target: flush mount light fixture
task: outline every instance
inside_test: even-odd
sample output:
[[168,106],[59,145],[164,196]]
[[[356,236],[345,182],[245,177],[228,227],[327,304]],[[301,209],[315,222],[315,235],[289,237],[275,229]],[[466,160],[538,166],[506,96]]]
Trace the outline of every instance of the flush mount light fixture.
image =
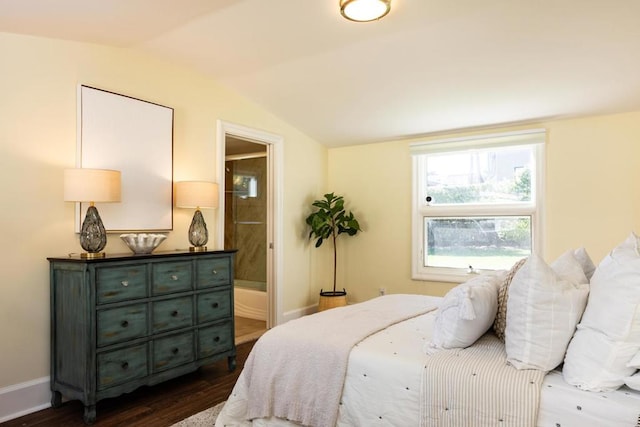
[[389,13],[391,0],[340,0],[340,10],[342,15],[347,19],[358,22],[367,22],[377,20],[383,17]]

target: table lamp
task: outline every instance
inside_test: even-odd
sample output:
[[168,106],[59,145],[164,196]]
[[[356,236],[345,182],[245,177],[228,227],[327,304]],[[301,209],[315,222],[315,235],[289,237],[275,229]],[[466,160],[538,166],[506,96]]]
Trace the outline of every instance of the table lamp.
[[82,258],[98,258],[106,256],[103,250],[106,245],[107,239],[106,231],[95,205],[96,202],[121,202],[121,172],[113,170],[81,168],[64,169],[64,200],[72,202],[86,202],[90,203],[83,221],[79,237],[81,246],[86,252],[80,254]]
[[208,242],[208,232],[205,221],[200,209],[205,208],[218,208],[219,193],[218,184],[212,182],[200,181],[183,181],[176,183],[176,199],[175,203],[178,208],[196,208],[189,230],[189,241],[193,246],[188,249],[193,252],[207,251],[206,243]]

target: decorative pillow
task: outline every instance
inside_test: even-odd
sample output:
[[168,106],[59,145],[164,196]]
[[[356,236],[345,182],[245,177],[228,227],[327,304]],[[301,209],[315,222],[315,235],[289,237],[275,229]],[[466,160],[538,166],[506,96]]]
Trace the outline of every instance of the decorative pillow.
[[589,300],[582,319],[568,348],[563,369],[563,375],[566,382],[585,390],[598,391],[608,391],[618,389],[635,371],[635,367],[628,365],[640,349],[640,260],[637,237],[632,233],[625,241],[611,251],[598,266],[592,277]]
[[[624,383],[629,387],[635,390],[640,390],[640,372],[629,377],[625,378]],[[627,365],[627,367],[636,369],[640,369],[640,352],[638,352]]]
[[638,352],[631,360],[627,365],[627,367],[631,367],[633,368],[640,369],[640,352]]
[[574,250],[574,255],[582,267],[584,273],[588,280],[592,280],[591,279],[595,271],[596,267],[595,265],[586,251],[587,250],[583,247]]
[[636,374],[629,377],[625,378],[624,383],[630,388],[640,391],[640,373],[636,373]]
[[473,344],[492,326],[497,308],[497,290],[504,273],[488,273],[476,277],[450,290],[445,296],[440,306],[434,322],[434,329],[431,342],[425,343],[425,352],[431,354],[441,349],[464,348]]
[[566,350],[586,305],[589,291],[588,281],[581,266],[571,250],[559,257],[550,267],[539,255],[532,254],[515,275],[509,288],[509,292],[505,338],[505,346],[508,362],[518,369],[533,369],[550,371],[562,363]]
[[509,287],[515,274],[525,262],[528,258],[523,258],[523,259],[515,263],[512,267],[506,274],[503,281],[500,284],[498,291],[498,307],[495,319],[493,324],[493,328],[496,335],[500,340],[504,341],[504,333],[506,325],[507,310],[508,292]]

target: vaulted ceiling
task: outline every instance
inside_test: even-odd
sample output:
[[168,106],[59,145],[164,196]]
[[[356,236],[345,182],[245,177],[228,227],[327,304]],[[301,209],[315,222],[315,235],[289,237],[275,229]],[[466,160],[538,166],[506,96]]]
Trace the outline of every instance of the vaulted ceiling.
[[380,21],[358,24],[341,18],[336,0],[0,0],[0,31],[104,44],[135,49],[198,69],[276,115],[328,147],[391,140],[472,128],[555,118],[640,110],[640,0],[533,0],[392,0],[392,12]]

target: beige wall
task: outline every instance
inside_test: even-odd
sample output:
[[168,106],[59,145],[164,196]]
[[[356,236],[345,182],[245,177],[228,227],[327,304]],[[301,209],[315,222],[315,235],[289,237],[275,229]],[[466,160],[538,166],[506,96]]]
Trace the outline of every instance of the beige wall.
[[[139,98],[174,108],[174,179],[214,180],[216,176],[216,120],[223,120],[281,135],[284,139],[284,222],[283,241],[285,261],[283,307],[285,312],[316,302],[315,288],[310,286],[316,255],[307,244],[302,223],[308,204],[326,185],[327,149],[277,118],[200,74],[122,49],[0,33],[0,147],[1,153],[0,186],[3,203],[0,211],[2,275],[0,288],[0,388],[49,375],[49,278],[47,257],[81,251],[74,228],[74,205],[63,201],[62,175],[65,168],[74,166],[76,151],[76,90],[79,83]],[[193,211],[176,208],[174,216],[174,230],[159,249],[187,248],[187,231]],[[129,252],[117,235],[110,235],[106,252]],[[215,211],[205,211],[205,218],[211,230],[216,230]]]
[[[3,199],[0,219],[3,241],[0,250],[4,275],[0,287],[0,388],[49,375],[49,287],[47,258],[81,250],[73,229],[74,205],[62,201],[62,170],[74,166],[76,145],[76,85],[85,84],[174,107],[174,179],[216,179],[216,119],[220,119],[284,136],[284,191],[283,210],[284,294],[282,298],[284,312],[317,303],[317,290],[331,287],[330,247],[325,245],[317,251],[309,245],[304,219],[311,210],[310,203],[328,190],[346,195],[347,206],[355,211],[365,231],[353,239],[339,241],[338,287],[348,288],[351,301],[361,301],[377,295],[378,287],[385,287],[388,293],[418,293],[442,295],[452,286],[410,280],[410,200],[411,166],[407,140],[328,150],[277,118],[199,74],[121,49],[0,33],[1,76],[0,81],[0,106],[1,192]],[[596,261],[632,230],[640,230],[640,172],[635,162],[640,158],[640,112],[540,123],[548,130],[545,258],[552,259],[568,248],[584,245]],[[161,248],[170,249],[188,246],[186,232],[193,212],[177,209],[174,215],[174,230]],[[116,235],[110,237],[107,252],[128,252]],[[204,212],[211,231],[216,229],[214,212]]]
[[[640,232],[640,112],[545,122],[520,128],[545,127],[548,133],[546,149],[546,181],[544,245],[545,258],[550,261],[571,248],[584,246],[596,263],[615,245],[623,240],[632,230]],[[338,245],[342,253],[338,268],[338,286],[347,288],[351,301],[360,301],[376,296],[380,287],[385,287],[388,293],[417,293],[442,295],[454,285],[410,280],[411,232],[411,161],[408,140],[333,149],[329,150],[329,189],[345,196],[348,208],[352,209],[360,220],[365,231],[356,237],[342,240]],[[484,131],[493,132],[519,128],[505,128]]]

